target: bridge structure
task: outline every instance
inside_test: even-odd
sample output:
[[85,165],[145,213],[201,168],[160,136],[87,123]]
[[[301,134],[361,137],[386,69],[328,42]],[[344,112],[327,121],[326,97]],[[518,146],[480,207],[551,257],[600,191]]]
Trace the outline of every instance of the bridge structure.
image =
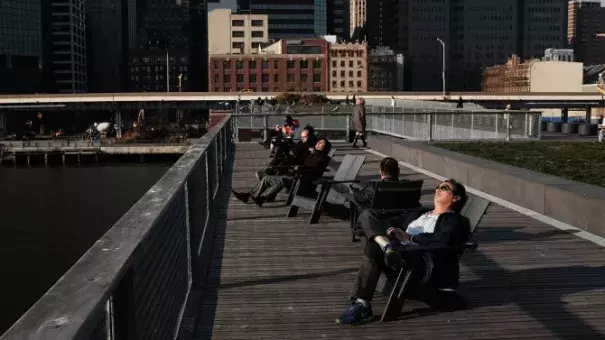
[[[605,228],[597,222],[605,215],[595,211],[605,200],[593,203],[598,188],[589,189],[571,211],[555,200],[571,198],[558,192],[573,185],[549,178],[509,185],[509,176],[521,176],[528,171],[504,169],[497,181],[488,175],[499,170],[497,165],[482,165],[469,157],[439,161],[438,153],[422,156],[425,143],[415,144],[370,125],[369,149],[351,148],[349,144],[334,142],[337,151],[332,167],[338,167],[345,153],[368,156],[359,177],[363,182],[377,177],[379,160],[387,154],[400,159],[403,179],[424,179],[422,204],[429,205],[441,175],[430,172],[437,168],[445,174],[468,174],[459,178],[472,193],[493,201],[473,236],[480,248],[462,255],[460,292],[470,305],[463,311],[434,313],[418,302],[407,301],[402,314],[394,321],[386,323],[375,322],[356,328],[337,327],[333,321],[345,308],[363,252],[362,243],[351,243],[349,224],[335,214],[322,215],[319,225],[308,225],[308,214],[287,219],[283,196],[261,208],[234,200],[230,189],[245,190],[255,184],[254,171],[264,166],[269,152],[256,143],[238,142],[236,130],[249,128],[229,114],[186,152],[182,158],[24,315],[0,339],[5,340],[42,339],[48,340],[97,339],[338,339],[347,338],[370,339],[439,339],[446,337],[461,339],[605,339],[605,262]],[[540,214],[540,212],[562,219],[568,216],[593,234]],[[373,303],[375,313],[379,315],[387,299],[376,296]],[[532,196],[535,211],[515,205]],[[597,213],[587,222],[586,210]],[[546,184],[554,186],[545,196]],[[525,174],[528,181],[538,175]],[[515,203],[500,198],[514,197]],[[477,168],[471,177],[471,167]]]

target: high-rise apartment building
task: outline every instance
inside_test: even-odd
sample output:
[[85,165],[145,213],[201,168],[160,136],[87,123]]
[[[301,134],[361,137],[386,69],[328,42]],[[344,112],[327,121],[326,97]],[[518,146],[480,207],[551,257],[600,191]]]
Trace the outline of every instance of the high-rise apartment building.
[[128,44],[128,7],[120,0],[86,0],[87,10],[87,51],[88,73],[88,92],[121,92],[125,90],[127,56]]
[[185,91],[189,90],[202,91],[207,90],[208,36],[206,0],[171,1],[137,0],[135,9],[129,10],[129,20],[133,13],[137,19],[135,42],[130,42],[129,61],[129,73],[128,90],[133,91]]
[[87,64],[86,41],[86,26],[85,17],[86,9],[84,0],[47,0],[50,5],[50,26],[43,29],[52,31],[51,42],[48,43],[47,48],[52,47],[52,53],[48,53],[52,61],[52,72],[57,91],[65,93],[87,92]]
[[[249,0],[249,10],[251,14],[264,14],[268,15],[269,21],[269,39],[295,38],[312,37],[318,34],[326,34],[325,30],[326,24],[326,0]],[[323,21],[316,24],[316,20],[323,20]],[[317,29],[324,32],[316,32]],[[315,12],[318,13],[316,18]]]
[[605,10],[599,2],[591,1],[570,1],[569,10],[568,40],[575,53],[577,60],[584,63],[584,65],[592,65],[605,63]]
[[568,8],[568,0],[523,0],[523,15],[519,19],[521,36],[523,36],[523,47],[521,55],[523,59],[540,58],[547,48],[563,48],[567,46]]
[[366,33],[367,7],[366,0],[349,0],[349,31],[351,39],[362,40],[360,41],[366,40]]
[[230,9],[216,9],[209,12],[208,16],[209,20],[209,54],[248,54],[257,53],[259,47],[264,42],[268,40],[268,16],[263,14],[233,14]]
[[574,43],[574,39],[577,34],[578,15],[578,11],[583,8],[597,8],[601,7],[600,0],[570,0],[568,6],[567,36],[568,40],[568,46],[572,47]]
[[0,93],[29,93],[40,92],[42,79],[43,59],[41,0],[2,0],[0,6]]
[[349,28],[348,17],[348,8],[349,0],[332,0],[327,2],[327,33],[331,35],[335,35],[341,38],[348,38],[349,36],[348,32]]

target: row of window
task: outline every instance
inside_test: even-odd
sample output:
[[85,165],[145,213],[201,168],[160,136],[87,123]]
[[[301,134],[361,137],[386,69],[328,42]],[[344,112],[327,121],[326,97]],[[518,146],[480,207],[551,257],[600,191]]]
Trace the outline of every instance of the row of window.
[[[355,83],[357,87],[362,87],[362,81],[357,81],[356,83],[353,81],[349,81],[348,83],[348,87],[351,88],[351,87],[355,87]],[[333,88],[337,88],[338,86],[338,81],[333,80],[332,82],[332,86]],[[345,87],[346,82],[342,80],[340,82],[340,87]]]
[[[309,60],[288,60],[286,64],[287,69],[295,69],[298,63],[299,68],[304,69],[309,68],[310,62]],[[248,61],[244,61],[238,60],[235,64],[236,69],[244,69],[247,62],[248,69],[257,69],[257,61],[253,60]],[[312,65],[313,69],[321,69],[321,60],[313,60]],[[231,69],[232,65],[231,61],[223,61],[223,69],[227,70]],[[270,69],[270,61],[262,61],[261,64],[262,69]],[[278,60],[273,60],[273,69],[279,69],[280,61]],[[218,70],[220,67],[220,62],[215,60],[213,63],[214,70]]]
[[[312,77],[306,74],[295,75],[293,74],[288,74],[286,80],[288,83],[292,83],[297,82],[297,77],[299,81],[304,83],[309,82],[310,78],[315,83],[321,82],[321,74],[313,74]],[[248,74],[246,78],[244,74],[236,74],[236,82],[241,83],[245,82],[246,80],[251,83],[256,83],[258,78],[256,74]],[[262,83],[269,83],[271,78],[269,74],[262,74],[261,79]],[[213,81],[215,84],[221,82],[221,78],[219,74],[214,74]],[[227,83],[231,78],[231,74],[223,74],[222,79]],[[272,78],[273,82],[278,83],[280,82],[280,78],[278,74],[274,74]]]
[[[241,20],[237,19],[236,20],[232,20],[232,26],[235,27],[244,27],[245,25],[245,20]],[[262,20],[251,20],[251,26],[256,27],[261,27],[264,25],[264,21]]]
[[[341,70],[340,73],[340,77],[344,77],[346,76],[346,72],[343,70]],[[332,77],[338,77],[338,72],[334,70],[332,72]],[[350,77],[354,77],[354,71],[348,71],[348,76]],[[360,78],[362,77],[362,71],[357,71],[357,77]]]
[[[252,86],[248,88],[244,88],[243,84],[239,84],[234,90],[229,84],[225,84],[223,88],[219,87],[214,87],[212,92],[240,92],[244,90],[249,90],[255,92],[269,92],[270,88],[265,86],[261,87]],[[284,89],[280,89],[279,87],[273,87],[273,92],[293,91],[310,92],[322,92],[322,89],[319,87],[313,87],[299,86],[298,90],[295,86],[290,86]]]
[[[336,68],[337,66],[338,68],[338,61],[336,60],[332,60],[332,67]],[[347,67],[345,66],[347,63],[344,61],[346,60],[340,60],[340,67]],[[348,67],[354,67],[354,62],[353,60],[349,60],[348,62]],[[362,66],[362,60],[357,60],[357,66],[360,67]]]
[[[235,38],[244,38],[245,36],[245,31],[232,31],[232,37]],[[264,32],[262,31],[251,31],[251,37],[254,38],[264,38]]]

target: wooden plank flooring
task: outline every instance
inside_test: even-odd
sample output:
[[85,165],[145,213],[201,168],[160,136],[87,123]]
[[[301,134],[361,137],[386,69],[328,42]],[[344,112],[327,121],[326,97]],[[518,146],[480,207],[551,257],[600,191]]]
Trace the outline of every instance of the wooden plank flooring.
[[[378,339],[605,339],[605,250],[599,246],[497,205],[492,205],[479,226],[474,238],[479,244],[479,250],[464,253],[462,264],[460,290],[471,306],[465,311],[427,315],[420,312],[424,305],[412,302],[407,304],[400,319],[389,323],[376,322],[358,327],[337,327],[333,321],[347,306],[347,300],[363,250],[361,244],[351,242],[347,221],[323,214],[318,225],[307,226],[309,213],[302,213],[299,217],[287,219],[283,196],[275,203],[270,203],[261,209],[252,204],[243,204],[232,197],[229,203],[226,226],[216,229],[211,265],[195,332],[196,339]],[[253,173],[266,162],[268,152],[256,144],[238,144],[232,187],[237,190],[247,190],[256,182]],[[423,200],[429,201],[437,181],[403,168],[404,177],[426,179]],[[367,152],[368,158],[361,174],[362,180],[376,177],[379,158]],[[382,311],[385,299],[378,296],[372,305],[377,318]],[[365,151],[339,146],[336,161],[347,153],[361,153]]]

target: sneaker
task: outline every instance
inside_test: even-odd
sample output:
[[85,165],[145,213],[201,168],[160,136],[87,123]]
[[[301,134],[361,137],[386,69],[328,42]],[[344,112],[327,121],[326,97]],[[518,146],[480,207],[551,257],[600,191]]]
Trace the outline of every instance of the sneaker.
[[245,203],[249,203],[248,202],[250,198],[250,194],[248,193],[241,193],[237,192],[234,190],[232,190],[233,195],[239,200]]
[[372,308],[370,304],[365,308],[362,303],[356,300],[356,301],[351,302],[351,306],[336,319],[336,325],[346,325],[353,326],[372,321],[373,317],[373,313]]

